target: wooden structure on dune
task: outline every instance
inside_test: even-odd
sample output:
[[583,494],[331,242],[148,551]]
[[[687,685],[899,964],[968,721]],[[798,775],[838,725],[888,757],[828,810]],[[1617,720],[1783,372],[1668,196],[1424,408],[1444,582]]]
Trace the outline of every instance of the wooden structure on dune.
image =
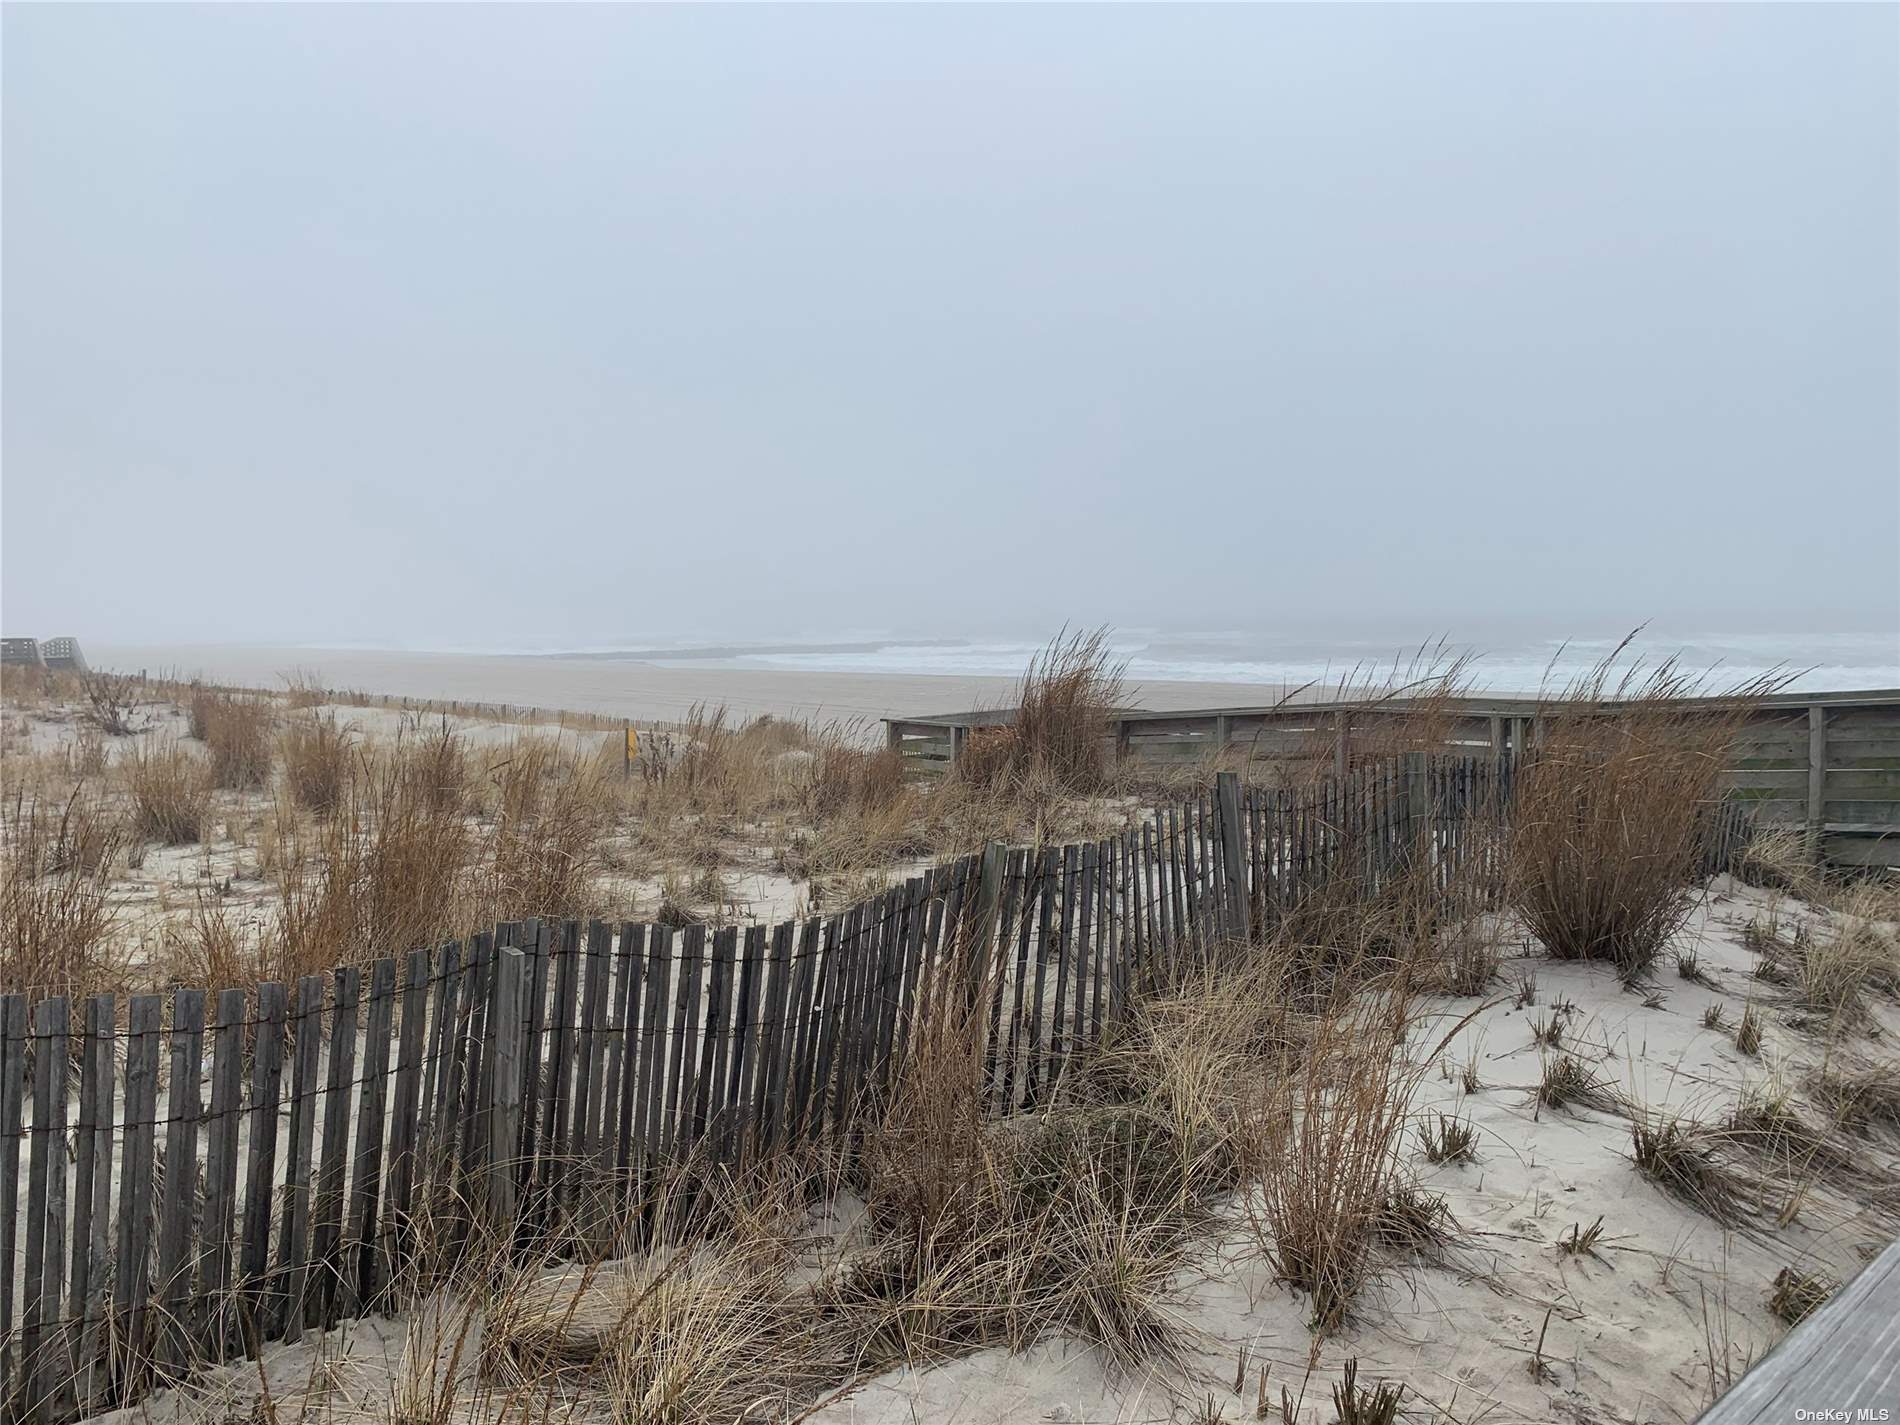
[[[1452,699],[1367,699],[1169,711],[1126,709],[1110,714],[1109,738],[1115,758],[1159,771],[1214,764],[1239,767],[1253,780],[1299,787],[1326,773],[1339,777],[1364,760],[1410,750],[1507,762],[1535,743],[1538,722],[1563,704],[1542,699],[1476,696]],[[1900,689],[1776,694],[1756,701],[1736,739],[1724,782],[1734,798],[1747,802],[1758,826],[1804,829],[1817,855],[1836,865],[1900,867]],[[937,776],[950,769],[974,734],[1012,721],[1013,708],[884,720],[888,745],[903,755],[908,770]],[[1734,705],[1714,698],[1685,701],[1684,708],[1728,716]]]

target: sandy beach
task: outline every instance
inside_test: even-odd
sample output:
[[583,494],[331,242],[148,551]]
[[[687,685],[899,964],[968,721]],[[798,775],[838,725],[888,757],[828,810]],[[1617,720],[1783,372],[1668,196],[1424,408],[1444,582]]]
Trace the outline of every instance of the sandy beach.
[[[843,721],[925,715],[1012,704],[1016,681],[1002,677],[749,669],[704,662],[685,667],[590,657],[401,652],[236,644],[228,645],[102,645],[87,648],[93,666],[120,671],[146,671],[233,685],[281,688],[292,673],[313,674],[327,687],[376,694],[581,711],[642,721],[670,721],[682,718],[695,704],[724,705],[738,717],[771,716]],[[1290,691],[1283,685],[1158,681],[1128,686],[1134,704],[1159,710],[1272,703]]]

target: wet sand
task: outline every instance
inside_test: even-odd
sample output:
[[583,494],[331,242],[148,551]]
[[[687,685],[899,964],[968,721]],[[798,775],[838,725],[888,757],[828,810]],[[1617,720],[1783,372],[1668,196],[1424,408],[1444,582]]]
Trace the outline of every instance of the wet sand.
[[[643,721],[677,721],[697,703],[726,706],[734,715],[851,720],[924,715],[1014,704],[1015,680],[1001,677],[766,670],[709,664],[675,667],[596,657],[391,652],[262,645],[87,646],[88,658],[96,668],[191,677],[227,684],[281,689],[289,675],[302,670],[325,687],[385,695],[582,711]],[[1157,710],[1273,703],[1287,691],[1280,685],[1159,681],[1129,686],[1131,704]]]

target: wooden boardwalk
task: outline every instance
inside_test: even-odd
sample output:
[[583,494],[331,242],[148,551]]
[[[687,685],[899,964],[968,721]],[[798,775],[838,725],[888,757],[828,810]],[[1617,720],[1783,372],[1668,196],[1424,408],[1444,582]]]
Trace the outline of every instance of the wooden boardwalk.
[[1855,1278],[1804,1321],[1699,1418],[1701,1425],[1778,1425],[1799,1420],[1855,1422],[1900,1421],[1900,1243],[1891,1244]]

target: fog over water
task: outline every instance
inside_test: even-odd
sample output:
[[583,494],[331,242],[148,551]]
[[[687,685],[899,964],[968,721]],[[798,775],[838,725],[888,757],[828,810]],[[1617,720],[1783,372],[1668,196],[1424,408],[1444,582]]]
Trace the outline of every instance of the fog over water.
[[1647,622],[1644,651],[1733,674],[1812,666],[1811,686],[1900,684],[1900,10],[1890,6],[624,7],[9,6],[4,9],[0,613],[6,635],[76,634],[93,647],[620,652],[686,669],[1011,676],[1057,628],[1112,625],[1138,679],[1282,682],[1383,664],[1440,635],[1482,652],[1482,679],[1535,687],[1566,639],[1559,676]]

